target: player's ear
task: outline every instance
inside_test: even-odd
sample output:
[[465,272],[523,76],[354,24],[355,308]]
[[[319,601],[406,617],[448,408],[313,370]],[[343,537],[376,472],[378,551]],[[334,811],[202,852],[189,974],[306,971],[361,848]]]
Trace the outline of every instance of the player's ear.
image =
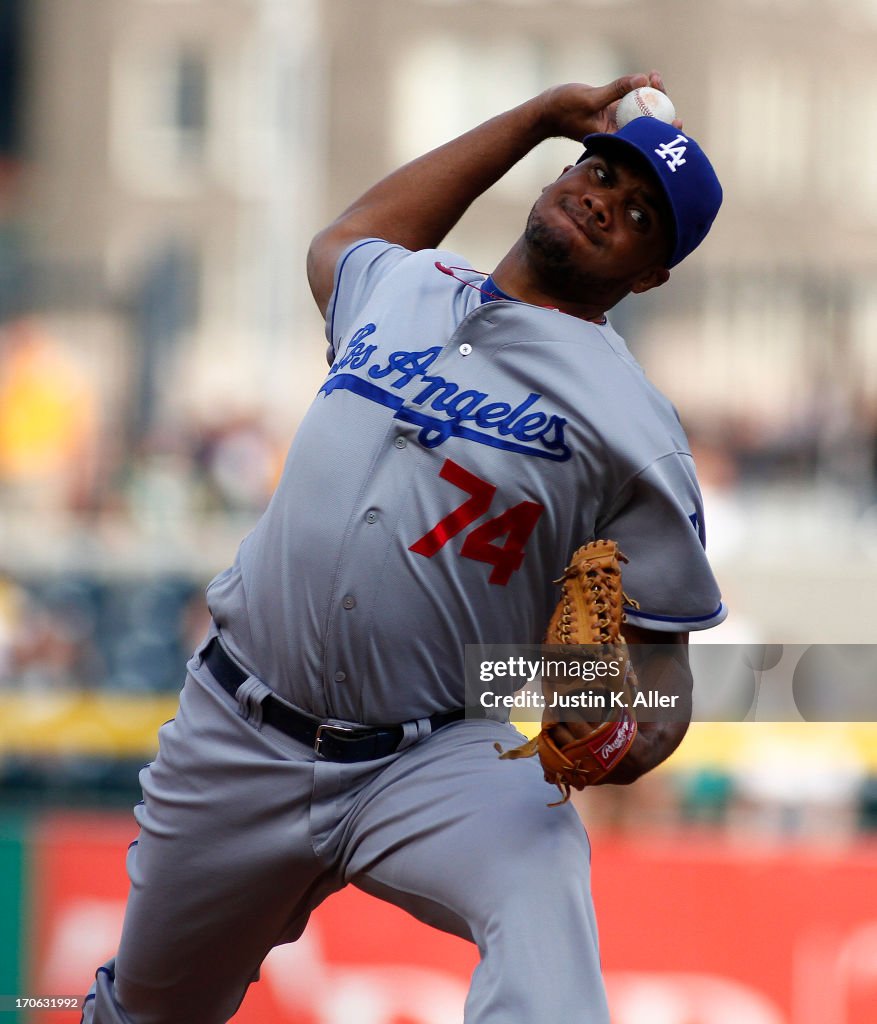
[[670,271],[662,265],[654,268],[642,277],[639,281],[635,283],[631,289],[633,293],[639,294],[660,286],[664,284],[670,278]]

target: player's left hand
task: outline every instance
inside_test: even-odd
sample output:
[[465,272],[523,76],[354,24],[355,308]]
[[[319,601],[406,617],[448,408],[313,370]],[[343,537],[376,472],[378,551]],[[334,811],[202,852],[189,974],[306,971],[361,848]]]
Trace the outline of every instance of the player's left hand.
[[[538,97],[542,110],[541,117],[547,137],[557,136],[566,137],[580,142],[586,135],[595,132],[613,132],[617,130],[615,113],[619,100],[629,92],[646,85],[666,93],[662,75],[653,69],[649,74],[641,73],[623,76],[606,85],[597,87],[580,83],[570,83],[549,88]],[[678,118],[673,121],[674,126],[681,129],[682,121]]]
[[[621,563],[628,561],[612,540],[597,540],[577,549],[559,582],[563,591],[549,624],[544,642],[552,645],[573,645],[578,650],[570,660],[570,679],[562,673],[556,678],[543,678],[543,693],[552,699],[546,703],[540,734],[520,747],[499,752],[504,760],[539,755],[546,781],[557,786],[565,803],[571,791],[606,781],[630,750],[637,736],[637,723],[633,709],[637,683],[621,631],[625,604],[634,604],[621,590]],[[621,709],[617,714],[591,720],[584,710],[579,719],[552,708],[564,705],[553,698],[564,692],[571,695],[576,691],[602,691],[599,701],[578,706]],[[582,677],[573,670],[582,657],[596,657],[617,670],[597,673],[589,685],[583,685]],[[565,660],[562,646],[553,657],[560,666]],[[606,696],[617,689],[618,702]],[[582,651],[580,645],[590,645],[591,649]]]

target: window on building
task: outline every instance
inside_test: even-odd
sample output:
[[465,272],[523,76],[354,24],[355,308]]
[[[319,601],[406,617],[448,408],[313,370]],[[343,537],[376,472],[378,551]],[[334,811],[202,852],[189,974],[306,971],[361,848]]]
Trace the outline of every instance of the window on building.
[[[733,174],[734,186],[748,199],[757,201],[767,199],[781,206],[791,205],[799,201],[810,173],[812,85],[807,63],[778,60],[775,54],[760,59],[754,56],[748,60],[746,74],[741,76],[724,65],[716,66],[712,74],[709,123],[715,137],[710,139],[710,149]],[[733,89],[728,88],[728,81],[734,81]]]
[[120,173],[134,187],[147,192],[172,192],[185,191],[201,182],[206,165],[209,122],[209,70],[206,56],[198,47],[178,44],[166,49],[135,52],[124,50],[116,58],[114,69],[113,107],[113,156]]
[[202,54],[184,51],[176,55],[169,68],[168,97],[167,108],[169,127],[177,136],[180,159],[198,161],[202,158],[207,124],[207,69]]
[[[390,162],[403,163],[445,142],[498,113],[533,96],[557,82],[579,80],[585,67],[593,82],[608,82],[623,72],[618,55],[600,39],[583,46],[581,40],[568,45],[536,36],[494,34],[488,37],[438,33],[401,48],[393,76]],[[533,199],[539,188],[558,175],[564,164],[577,157],[572,142],[552,140],[532,153],[497,184],[495,195],[516,199]]]
[[807,359],[808,341],[815,329],[808,321],[805,299],[806,282],[799,277],[767,268],[758,271],[707,275],[696,305],[671,309],[648,326],[652,343],[641,357],[650,378],[684,408],[687,417],[718,423],[724,419],[750,423],[757,429],[772,429],[788,421],[798,410],[813,369]]
[[868,72],[860,65],[854,64],[843,74],[837,76],[833,90],[833,97],[837,102],[828,115],[833,119],[833,145],[816,157],[821,177],[822,194],[832,197],[842,205],[842,217],[854,230],[873,225],[877,220],[877,176],[873,173],[877,161],[877,100],[870,90],[860,87]]

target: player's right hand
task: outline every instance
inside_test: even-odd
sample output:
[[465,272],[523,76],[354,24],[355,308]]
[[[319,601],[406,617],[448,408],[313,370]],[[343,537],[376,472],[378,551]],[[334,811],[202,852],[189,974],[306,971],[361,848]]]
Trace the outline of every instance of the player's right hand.
[[[595,132],[613,132],[617,130],[615,111],[621,98],[633,89],[649,86],[666,92],[661,74],[655,70],[648,74],[640,73],[623,76],[606,85],[595,86],[579,83],[570,83],[546,89],[537,99],[541,106],[541,122],[546,137],[566,137],[580,142],[587,134]],[[673,122],[676,127],[681,128],[682,122],[678,119]]]

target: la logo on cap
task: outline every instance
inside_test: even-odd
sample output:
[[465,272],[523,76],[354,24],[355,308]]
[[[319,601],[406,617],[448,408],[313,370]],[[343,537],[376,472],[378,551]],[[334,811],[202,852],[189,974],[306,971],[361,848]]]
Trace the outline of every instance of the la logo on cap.
[[677,168],[685,163],[685,158],[686,148],[689,141],[684,135],[679,134],[675,139],[669,142],[663,143],[653,151],[666,162],[670,171],[675,172]]

